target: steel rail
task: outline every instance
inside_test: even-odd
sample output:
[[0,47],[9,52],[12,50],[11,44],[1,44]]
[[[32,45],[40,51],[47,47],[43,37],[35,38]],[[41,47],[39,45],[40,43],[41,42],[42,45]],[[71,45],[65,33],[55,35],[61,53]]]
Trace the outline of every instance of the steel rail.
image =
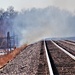
[[75,60],[75,56],[70,53],[61,47],[53,41],[51,39],[51,42],[61,50],[71,57],[74,61]]
[[62,41],[70,44],[75,45],[75,43],[74,43],[67,41],[64,40]]
[[52,75],[54,75],[51,63],[48,53],[45,41],[44,39],[44,46],[46,55],[48,66],[49,70],[49,74]]

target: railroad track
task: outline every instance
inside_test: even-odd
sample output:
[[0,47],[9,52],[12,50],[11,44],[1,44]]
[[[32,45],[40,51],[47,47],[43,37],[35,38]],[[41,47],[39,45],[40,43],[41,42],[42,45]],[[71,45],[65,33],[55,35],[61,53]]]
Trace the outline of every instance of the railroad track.
[[44,41],[44,45],[46,54],[47,61],[49,69],[49,74],[52,75],[75,75],[75,57],[73,56],[71,55],[73,54],[71,54],[67,51],[55,43],[56,42],[50,41]]
[[72,45],[75,45],[75,42],[68,40],[64,40],[64,42],[66,42]]
[[23,75],[75,75],[75,56],[70,53],[64,49],[63,49],[62,45],[60,48],[60,42],[58,45],[56,42],[48,40],[47,42],[47,40],[45,41],[45,40],[38,43],[33,44],[28,47],[24,50],[13,60],[1,69],[0,74],[1,75],[6,75],[4,74],[11,75],[20,75],[18,74]]
[[75,41],[69,40],[64,40],[71,43],[75,43]]
[[69,52],[75,56],[75,44],[67,41],[55,41],[58,45],[65,49]]
[[[48,71],[49,67],[48,69],[49,64],[48,66],[47,61],[50,61],[46,59],[48,58],[45,58],[49,56],[47,56],[47,52],[45,52],[46,50],[45,51],[46,48],[44,40],[43,42],[42,40],[41,45],[40,56],[39,61],[38,70],[36,74],[37,75],[49,75],[49,69]],[[51,75],[52,75],[52,74],[51,73]]]

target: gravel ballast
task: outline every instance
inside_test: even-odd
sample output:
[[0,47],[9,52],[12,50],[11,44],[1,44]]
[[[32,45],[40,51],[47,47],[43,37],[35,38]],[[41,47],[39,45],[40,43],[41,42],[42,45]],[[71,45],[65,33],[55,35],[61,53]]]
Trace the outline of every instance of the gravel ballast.
[[7,65],[1,69],[0,70],[0,75],[35,75],[37,72],[39,63],[40,53],[41,46],[41,42],[37,42],[37,43],[29,45],[28,47],[21,52],[19,52],[21,53],[17,55],[15,59],[14,57],[14,60],[10,61],[12,62],[7,63]]

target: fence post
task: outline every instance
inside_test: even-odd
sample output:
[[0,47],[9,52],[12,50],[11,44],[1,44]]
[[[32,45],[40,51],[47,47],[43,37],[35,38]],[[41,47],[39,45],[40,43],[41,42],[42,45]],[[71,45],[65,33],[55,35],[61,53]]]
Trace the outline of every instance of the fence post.
[[7,49],[10,49],[11,51],[11,43],[10,34],[11,33],[7,32]]

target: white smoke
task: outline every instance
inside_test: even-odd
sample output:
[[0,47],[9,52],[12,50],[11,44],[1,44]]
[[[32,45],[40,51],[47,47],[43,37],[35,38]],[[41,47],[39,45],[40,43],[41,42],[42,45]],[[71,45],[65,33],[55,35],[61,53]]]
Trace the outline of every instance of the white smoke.
[[70,12],[58,9],[59,8],[51,7],[46,7],[48,8],[40,9],[36,9],[34,8],[30,10],[26,10],[22,12],[20,12],[18,16],[15,18],[13,28],[16,34],[19,35],[20,44],[26,43],[31,44],[29,43],[33,43],[42,39],[47,38],[58,37],[62,37],[75,36],[74,30],[75,28],[74,29],[75,25],[74,27],[75,21],[74,23],[75,18]]

